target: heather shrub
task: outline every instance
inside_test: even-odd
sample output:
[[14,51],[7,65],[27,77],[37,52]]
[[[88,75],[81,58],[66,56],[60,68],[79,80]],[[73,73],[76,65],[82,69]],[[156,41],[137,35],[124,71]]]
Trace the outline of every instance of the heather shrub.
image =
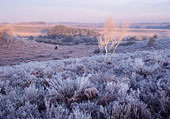
[[155,36],[150,37],[148,42],[148,46],[154,46],[155,42],[155,38],[156,40],[158,36],[157,35],[153,35]]
[[107,64],[103,62],[104,55],[98,55],[90,57],[77,58],[73,58],[57,61],[21,63],[20,65],[6,66],[0,67],[0,119],[9,119],[13,118],[28,119],[36,118],[43,119],[81,119],[154,119],[170,119],[170,81],[169,77],[170,71],[170,63],[169,50],[168,50],[146,51],[140,51],[132,53],[118,53],[110,60],[111,64]]
[[150,38],[148,42],[148,46],[153,46],[155,44],[155,40],[152,36],[152,38]]
[[146,105],[140,102],[124,101],[126,102],[113,101],[115,102],[111,102],[111,104],[105,107],[107,108],[104,108],[104,114],[107,115],[107,119],[151,119],[151,114],[149,110],[148,110]]

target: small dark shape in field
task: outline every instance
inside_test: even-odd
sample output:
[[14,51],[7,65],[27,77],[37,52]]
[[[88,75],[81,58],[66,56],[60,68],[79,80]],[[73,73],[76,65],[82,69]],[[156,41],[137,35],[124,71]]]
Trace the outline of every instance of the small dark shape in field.
[[95,49],[93,53],[96,54],[100,53],[100,49],[98,48],[99,49]]
[[29,39],[32,40],[35,38],[33,36],[29,36]]
[[58,46],[55,46],[55,50],[59,49],[58,48]]
[[135,42],[134,41],[131,41],[127,42],[123,42],[118,45],[120,46],[127,46],[135,44]]

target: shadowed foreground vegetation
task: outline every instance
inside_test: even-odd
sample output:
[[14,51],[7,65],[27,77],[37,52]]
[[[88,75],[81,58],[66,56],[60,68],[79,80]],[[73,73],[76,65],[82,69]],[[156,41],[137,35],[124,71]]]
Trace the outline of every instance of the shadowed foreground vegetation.
[[104,61],[104,56],[102,55],[77,59],[70,59],[58,61],[36,62],[30,62],[30,63],[13,66],[8,66],[0,67],[0,119],[10,119],[12,118],[29,119],[37,118],[44,119],[108,119],[169,119],[170,117],[170,67],[170,57],[169,50],[157,51],[140,51],[133,53],[126,53],[115,54],[108,65]]

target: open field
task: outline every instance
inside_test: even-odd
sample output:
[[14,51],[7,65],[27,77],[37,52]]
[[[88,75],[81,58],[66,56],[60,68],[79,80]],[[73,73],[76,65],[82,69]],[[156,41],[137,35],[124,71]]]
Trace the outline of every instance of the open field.
[[49,29],[55,25],[46,24],[38,25],[40,24],[35,24],[33,25],[29,24],[23,25],[25,24],[21,24],[17,25],[19,24],[15,24],[13,25],[12,25],[14,29],[14,33],[15,35],[26,36],[37,36],[42,34],[41,31],[41,30],[45,29]]
[[8,44],[0,42],[1,43],[0,52],[0,66],[5,65],[17,64],[23,62],[37,61],[52,60],[56,60],[68,58],[73,57],[82,57],[86,56],[93,55],[93,51],[98,47],[96,46],[88,46],[84,45],[70,46],[58,46],[58,48],[56,51],[55,48],[56,46],[43,43],[38,43],[34,41],[17,40]]
[[[49,28],[53,26],[43,25],[18,25],[14,27],[14,33],[27,36],[28,37],[20,37],[12,38],[9,40],[0,39],[0,119],[9,119],[13,118],[26,119],[32,119],[36,118],[41,119],[121,119],[170,119],[170,43],[169,30],[147,29],[130,29],[126,36],[131,37],[122,40],[112,58],[107,62],[105,59],[104,52],[99,50],[95,37],[85,36],[68,37],[65,41],[66,45],[61,43],[61,45],[57,44],[58,37],[54,38],[48,39],[49,36],[36,36],[41,34],[41,30]],[[81,41],[77,44],[74,44],[74,38]],[[37,38],[43,41],[41,42],[36,42]],[[97,30],[101,33],[101,28]],[[93,40],[93,42],[89,40],[89,38]],[[108,57],[112,54],[108,53]],[[64,36],[60,38],[63,40]],[[155,38],[152,36],[157,35]],[[71,42],[69,40],[73,38]]]
[[[42,43],[37,42],[29,40],[15,40],[8,43],[3,43],[5,42],[0,41],[1,45],[0,50],[0,66],[4,65],[8,65],[17,64],[21,62],[39,61],[56,60],[54,59],[58,60],[68,58],[83,57],[96,55],[94,53],[94,51],[98,49],[98,46],[96,45],[88,45],[82,44],[69,46],[67,45],[55,45]],[[122,41],[119,46],[116,52],[125,52],[123,53],[136,51],[155,50],[166,49],[170,49],[170,42],[169,38],[164,38],[166,39],[157,39],[153,47],[148,46],[148,40],[136,41]],[[55,49],[56,46],[59,48],[56,51]]]

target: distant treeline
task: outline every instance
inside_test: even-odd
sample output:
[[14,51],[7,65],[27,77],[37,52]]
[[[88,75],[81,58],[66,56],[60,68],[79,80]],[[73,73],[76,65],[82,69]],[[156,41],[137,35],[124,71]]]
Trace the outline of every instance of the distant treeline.
[[164,23],[143,23],[133,24],[129,27],[134,28],[138,28],[136,29],[140,28],[151,29],[170,29],[170,22],[166,22]]
[[98,33],[92,30],[80,28],[75,28],[62,25],[58,25],[56,26],[51,28],[47,34],[49,37],[65,36],[72,36],[70,37],[75,36],[95,36],[100,35]]

